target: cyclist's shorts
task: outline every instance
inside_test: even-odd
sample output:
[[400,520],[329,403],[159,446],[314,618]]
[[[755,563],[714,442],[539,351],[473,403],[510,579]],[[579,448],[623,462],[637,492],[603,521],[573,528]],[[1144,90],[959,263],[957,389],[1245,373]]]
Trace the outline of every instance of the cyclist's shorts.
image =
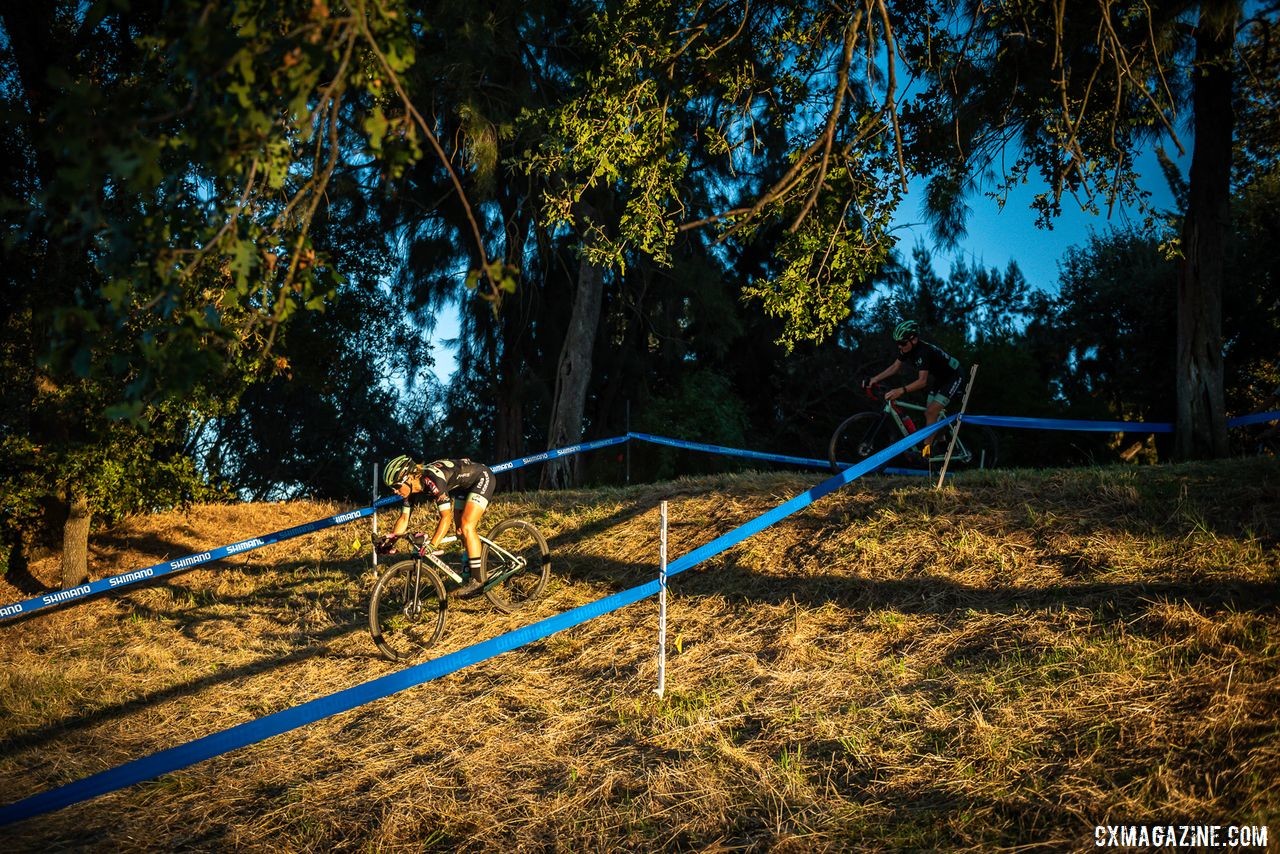
[[471,503],[478,505],[482,509],[486,510],[495,490],[495,477],[489,468],[480,464],[473,464],[467,479],[473,481],[468,485],[452,490],[445,499],[439,502],[439,506],[448,506],[452,503],[459,504]]
[[936,402],[943,406],[945,406],[958,395],[963,384],[963,376],[957,372],[955,377],[943,385],[930,389],[927,400],[930,404]]

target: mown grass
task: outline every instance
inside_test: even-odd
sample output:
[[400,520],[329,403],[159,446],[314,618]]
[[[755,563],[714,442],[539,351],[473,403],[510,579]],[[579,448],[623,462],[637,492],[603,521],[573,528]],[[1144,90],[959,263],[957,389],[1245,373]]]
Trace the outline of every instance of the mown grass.
[[[666,697],[655,697],[656,604],[650,600],[436,681],[262,743],[7,829],[14,849],[525,850],[1087,849],[1100,822],[1278,824],[1280,781],[1280,465],[1253,460],[1167,467],[965,474],[940,492],[908,479],[872,479],[828,498],[671,581]],[[395,670],[370,644],[363,617],[373,578],[350,525],[0,628],[0,801],[8,802]],[[501,495],[491,516],[528,515],[547,531],[556,561],[549,595],[523,614],[499,615],[481,601],[457,606],[438,652],[447,652],[652,578],[658,547],[658,502],[671,501],[670,556],[678,556],[814,485],[815,475],[732,474],[623,489]],[[135,519],[96,541],[95,568],[103,576],[336,512],[337,507],[299,504],[220,507]],[[24,596],[0,587],[4,602]]]

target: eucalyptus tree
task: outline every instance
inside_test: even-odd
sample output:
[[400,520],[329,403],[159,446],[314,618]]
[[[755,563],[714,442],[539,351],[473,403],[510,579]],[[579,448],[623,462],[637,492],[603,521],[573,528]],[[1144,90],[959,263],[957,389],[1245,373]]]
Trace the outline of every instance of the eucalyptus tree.
[[[683,0],[644,3],[623,0],[595,4],[582,22],[580,53],[590,71],[571,78],[564,100],[532,118],[547,129],[540,144],[521,160],[525,169],[542,180],[541,219],[549,229],[570,229],[579,236],[579,264],[570,337],[560,358],[549,444],[573,441],[579,433],[603,286],[643,259],[668,267],[679,234],[702,229],[727,242],[777,238],[775,273],[744,290],[770,315],[782,319],[781,337],[787,346],[828,336],[847,315],[851,298],[889,256],[888,222],[903,185],[894,118],[899,82],[880,75],[879,52],[894,51],[888,8],[882,0],[866,0],[847,7],[825,2],[706,3]],[[563,469],[548,467],[550,482],[564,481]]]
[[[455,380],[442,399],[451,453],[493,453],[504,459],[524,455],[532,423],[541,417],[543,344],[553,331],[546,319],[560,308],[546,301],[548,272],[556,270],[556,243],[536,223],[536,180],[513,166],[521,151],[535,144],[540,130],[535,123],[521,123],[521,115],[544,109],[559,96],[566,63],[571,61],[573,4],[511,1],[475,6],[452,3],[416,4],[414,12],[416,62],[400,79],[408,103],[439,140],[446,156],[423,159],[383,184],[385,227],[394,237],[398,255],[391,283],[407,302],[409,316],[427,333],[445,310],[456,310],[460,321]],[[510,474],[511,482],[520,482],[523,471]],[[442,453],[447,449],[430,447],[424,453]]]
[[[896,55],[888,4],[866,0],[845,8],[828,2],[712,4],[690,0],[604,0],[566,4],[500,4],[480,10],[452,5],[424,12],[418,27],[420,60],[404,82],[412,98],[432,98],[426,121],[451,148],[450,157],[424,162],[404,176],[405,232],[412,247],[403,279],[423,296],[424,318],[457,293],[457,278],[501,267],[504,287],[521,275],[520,287],[485,294],[502,307],[491,322],[480,309],[463,311],[462,382],[491,389],[498,402],[499,449],[516,453],[524,413],[514,403],[544,379],[547,359],[556,363],[545,400],[547,445],[570,444],[582,436],[604,308],[625,291],[634,270],[671,269],[677,245],[696,246],[710,258],[726,254],[705,241],[770,243],[778,260],[767,277],[748,282],[743,293],[780,321],[779,336],[787,348],[830,335],[848,314],[852,295],[865,290],[893,246],[886,229],[905,177],[895,116],[901,86],[893,62],[883,76],[881,54]],[[569,462],[546,468],[545,483],[562,484],[571,480]],[[557,283],[567,266],[573,283],[566,293]],[[492,261],[475,252],[486,245],[495,247]],[[462,181],[474,204],[456,190]]]
[[1163,140],[1184,151],[1183,121],[1190,124],[1191,163],[1186,206],[1179,227],[1168,228],[1163,242],[1166,251],[1181,258],[1176,305],[1176,442],[1180,456],[1222,455],[1226,450],[1223,380],[1222,294],[1226,237],[1228,230],[1238,46],[1275,29],[1276,3],[1252,5],[1257,16],[1243,24],[1241,0],[1209,0],[1156,3],[1125,0],[1099,0],[1091,3],[940,0],[903,32],[907,60],[928,73],[928,85],[904,113],[916,169],[931,176],[931,197],[944,234],[962,229],[962,196],[992,177],[998,194],[1037,175],[1048,186],[1034,201],[1042,223],[1049,224],[1067,197],[1094,211],[1119,202],[1143,204],[1134,164],[1142,147]]
[[11,332],[22,342],[3,351],[23,389],[5,397],[3,465],[12,485],[4,515],[11,521],[50,501],[64,508],[63,582],[73,584],[86,576],[85,547],[92,513],[178,503],[203,484],[183,451],[192,423],[224,409],[254,379],[289,367],[273,350],[280,332],[299,311],[320,308],[342,274],[315,246],[311,226],[326,213],[329,180],[351,152],[342,145],[344,126],[362,129],[367,155],[395,174],[436,142],[406,109],[389,116],[383,105],[401,102],[394,84],[413,60],[413,41],[403,4],[350,2],[64,2],[0,7],[5,143],[15,167],[3,172],[5,240],[19,262],[6,266]]

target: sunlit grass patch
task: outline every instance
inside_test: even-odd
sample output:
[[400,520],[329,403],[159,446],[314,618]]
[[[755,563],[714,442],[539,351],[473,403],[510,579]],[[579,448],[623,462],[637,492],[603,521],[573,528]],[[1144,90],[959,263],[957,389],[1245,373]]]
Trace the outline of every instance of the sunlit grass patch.
[[[1097,820],[1191,815],[1264,825],[1280,808],[1280,599],[1275,544],[1280,534],[1280,468],[1267,460],[1154,468],[962,473],[940,491],[908,478],[867,478],[671,581],[666,696],[656,697],[656,604],[652,599],[389,698],[164,777],[19,825],[14,850],[102,847],[325,849],[817,850],[1089,846]],[[371,582],[366,527],[345,526],[0,628],[0,797],[6,802],[398,670],[375,653],[364,622]],[[820,474],[728,474],[620,489],[500,494],[490,517],[529,516],[550,536],[554,574],[547,596],[526,611],[501,616],[480,600],[456,604],[437,656],[656,577],[659,501],[670,500],[672,560],[810,488]],[[266,505],[137,518],[100,539],[93,570],[101,576],[338,512],[329,505]]]

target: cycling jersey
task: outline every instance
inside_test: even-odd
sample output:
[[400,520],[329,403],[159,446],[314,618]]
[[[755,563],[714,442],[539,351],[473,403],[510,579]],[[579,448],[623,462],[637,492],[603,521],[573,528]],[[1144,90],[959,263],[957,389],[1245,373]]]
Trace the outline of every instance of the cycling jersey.
[[918,338],[910,353],[901,357],[902,362],[913,366],[919,371],[928,371],[928,390],[930,399],[940,398],[944,405],[958,393],[963,383],[959,361],[935,345]]
[[423,490],[421,501],[430,500],[439,507],[450,505],[455,497],[477,504],[482,508],[486,508],[494,493],[496,479],[488,466],[465,459],[442,459],[426,464],[422,473]]

